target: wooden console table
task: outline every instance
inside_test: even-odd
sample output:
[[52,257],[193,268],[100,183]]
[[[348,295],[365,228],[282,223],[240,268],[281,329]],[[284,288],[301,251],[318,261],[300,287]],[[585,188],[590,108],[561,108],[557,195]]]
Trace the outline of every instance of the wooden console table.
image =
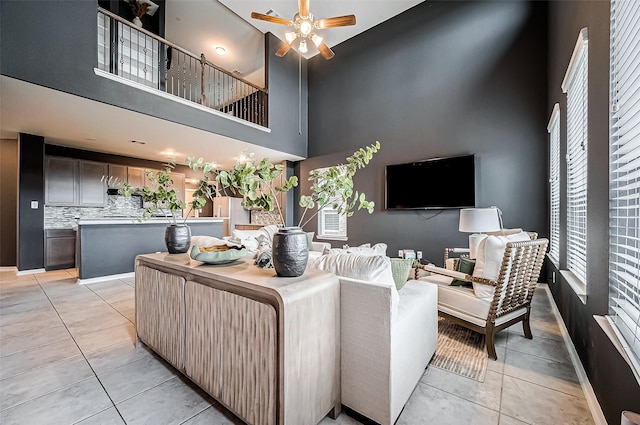
[[261,269],[247,259],[227,265],[208,265],[190,259],[188,254],[173,255],[163,253],[136,256],[136,327],[137,337],[236,415],[249,424],[317,425],[328,412],[333,417],[340,415],[340,292],[338,278],[333,274],[312,270],[297,278],[277,278],[273,269]]

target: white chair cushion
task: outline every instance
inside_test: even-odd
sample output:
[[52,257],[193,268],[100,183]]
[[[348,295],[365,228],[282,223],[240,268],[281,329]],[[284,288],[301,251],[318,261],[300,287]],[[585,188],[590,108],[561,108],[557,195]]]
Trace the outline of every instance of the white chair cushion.
[[[480,243],[477,252],[476,264],[473,273],[473,277],[483,278],[495,281],[498,277],[504,254],[507,242],[527,241],[530,240],[529,234],[523,231],[505,236],[489,236],[483,239]],[[495,287],[489,285],[473,283],[474,291],[477,297],[490,301],[493,296]]]
[[440,275],[433,274],[433,275],[421,278],[418,280],[438,284],[438,309],[458,317],[464,314],[465,319],[480,326],[485,326],[486,321],[489,311],[490,301],[485,300],[477,297],[472,289],[467,287],[454,286],[450,286],[452,278]]

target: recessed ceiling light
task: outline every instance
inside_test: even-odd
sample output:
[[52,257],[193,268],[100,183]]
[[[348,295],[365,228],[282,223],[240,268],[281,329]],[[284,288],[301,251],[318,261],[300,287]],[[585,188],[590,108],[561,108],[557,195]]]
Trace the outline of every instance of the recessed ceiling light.
[[88,141],[95,141],[98,140],[94,137],[86,137],[85,140]]
[[226,53],[226,49],[224,47],[220,46],[216,46],[215,49],[216,53],[221,56],[224,56]]
[[143,145],[147,143],[143,141],[132,140],[131,143]]

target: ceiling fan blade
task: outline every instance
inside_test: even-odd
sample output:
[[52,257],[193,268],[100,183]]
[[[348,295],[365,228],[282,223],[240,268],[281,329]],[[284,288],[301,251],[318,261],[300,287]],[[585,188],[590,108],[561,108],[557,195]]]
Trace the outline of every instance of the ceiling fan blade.
[[356,18],[354,14],[330,18],[326,18],[317,20],[315,24],[317,28],[321,29],[326,28],[338,27],[356,25]]
[[334,53],[328,46],[325,42],[322,42],[321,44],[317,46],[322,56],[327,60],[331,59],[335,54]]
[[291,48],[292,47],[289,43],[285,42],[283,42],[280,48],[276,51],[275,55],[279,57],[283,57]]
[[309,0],[300,0],[298,1],[299,9],[299,15],[302,16],[306,17],[310,15],[309,6]]
[[251,18],[262,20],[278,24],[287,25],[292,25],[291,21],[283,18],[272,16],[260,13],[254,12],[251,13]]

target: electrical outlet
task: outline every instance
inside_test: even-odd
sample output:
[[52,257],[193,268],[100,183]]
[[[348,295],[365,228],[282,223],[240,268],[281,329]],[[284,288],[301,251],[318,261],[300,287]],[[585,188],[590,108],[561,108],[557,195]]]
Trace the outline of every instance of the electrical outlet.
[[556,282],[556,273],[554,270],[552,273],[552,283],[555,284]]
[[422,259],[422,251],[417,251],[417,259],[420,260]]
[[32,199],[31,204],[31,209],[38,209],[38,205],[39,205],[38,201],[33,201]]
[[402,250],[398,250],[398,256],[399,258],[403,258],[404,256],[404,251]]

